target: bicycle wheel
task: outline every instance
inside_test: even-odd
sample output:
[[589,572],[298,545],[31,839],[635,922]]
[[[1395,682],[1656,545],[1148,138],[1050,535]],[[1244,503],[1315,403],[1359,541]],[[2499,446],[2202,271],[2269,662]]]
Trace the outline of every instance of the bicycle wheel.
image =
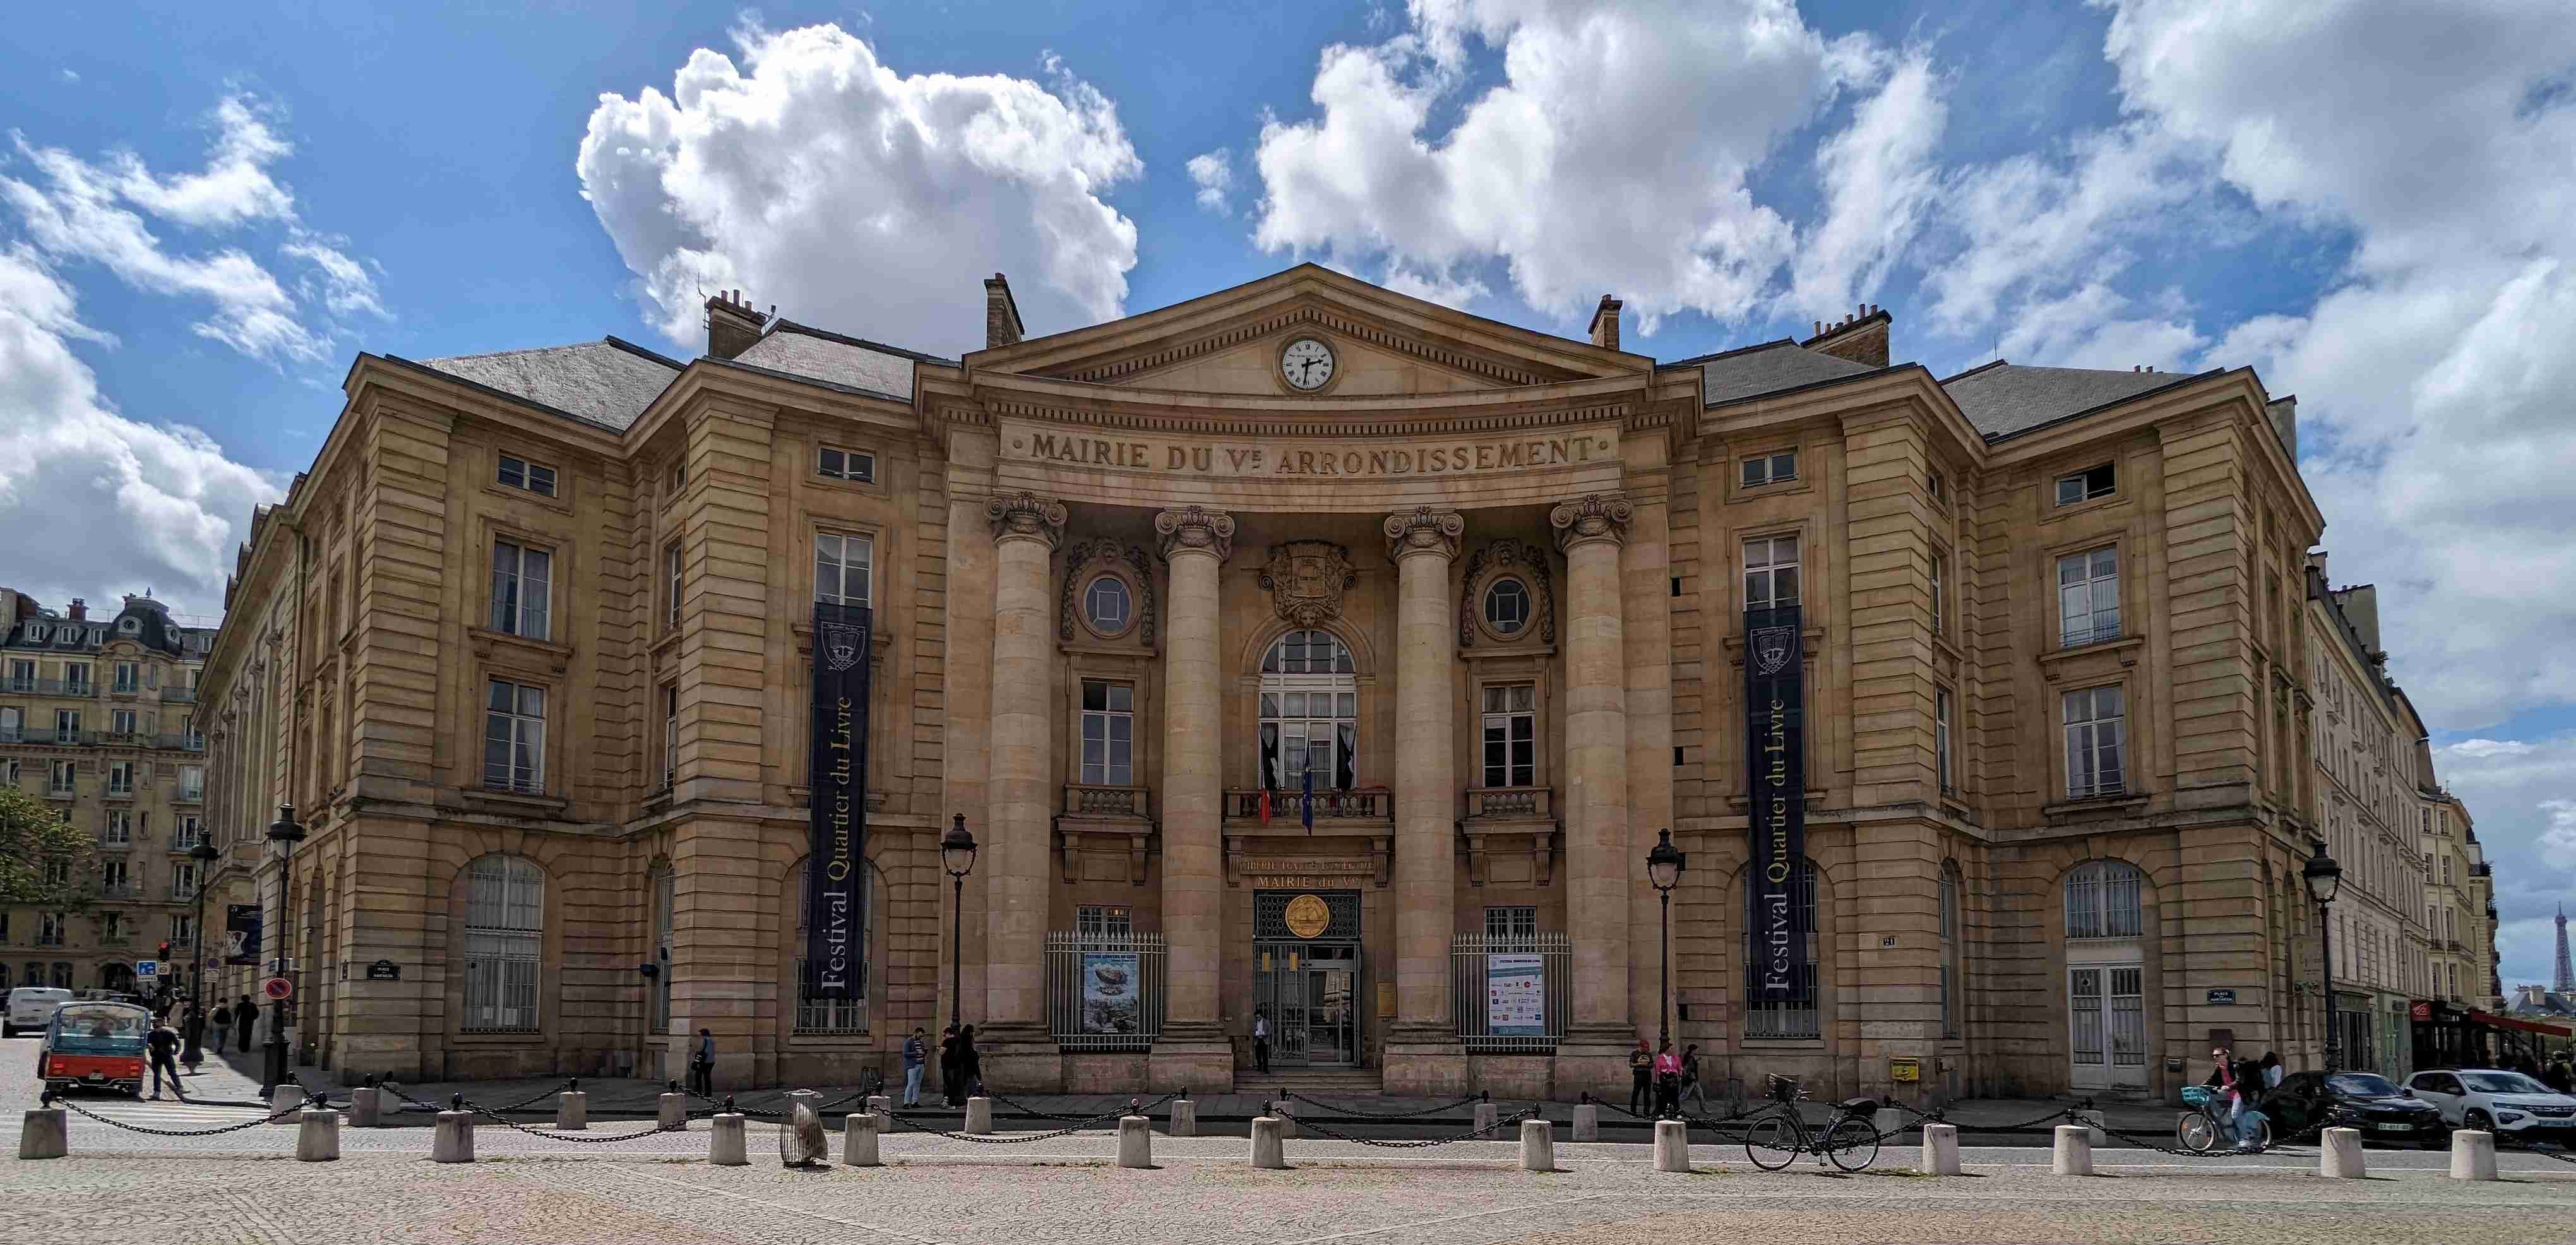
[[1834,1122],[1825,1135],[1821,1146],[1834,1165],[1845,1171],[1856,1172],[1866,1169],[1874,1162],[1880,1147],[1879,1135],[1870,1121],[1853,1116],[1846,1116]]
[[2257,1152],[2270,1149],[2274,1139],[2270,1123],[2267,1117],[2257,1115],[2254,1121],[2252,1143]]
[[2211,1117],[2195,1109],[2181,1116],[2177,1125],[2177,1139],[2182,1147],[2195,1153],[2207,1153],[2215,1144],[2217,1137],[2217,1128]]
[[1789,1120],[1773,1114],[1753,1121],[1746,1133],[1745,1148],[1748,1159],[1756,1166],[1767,1171],[1782,1170],[1792,1162],[1800,1151],[1799,1134]]

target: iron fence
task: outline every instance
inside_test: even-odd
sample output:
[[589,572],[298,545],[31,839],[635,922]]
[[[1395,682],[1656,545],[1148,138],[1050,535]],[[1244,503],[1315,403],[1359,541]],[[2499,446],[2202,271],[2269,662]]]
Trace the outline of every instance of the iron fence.
[[1459,934],[1452,941],[1452,998],[1459,1036],[1470,1054],[1553,1053],[1564,1034],[1571,1014],[1572,950],[1567,934],[1545,932],[1514,936]]
[[1052,931],[1046,937],[1046,983],[1050,1028],[1061,1049],[1083,1051],[1140,1051],[1149,1049],[1159,1035],[1165,1018],[1168,957],[1165,936],[1155,933],[1084,936],[1076,932]]

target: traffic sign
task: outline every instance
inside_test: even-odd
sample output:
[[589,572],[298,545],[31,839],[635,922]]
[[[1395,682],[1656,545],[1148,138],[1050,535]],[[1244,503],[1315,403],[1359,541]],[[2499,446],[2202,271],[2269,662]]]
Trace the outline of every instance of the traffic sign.
[[140,960],[134,963],[134,974],[138,981],[150,981],[158,978],[160,974],[160,962],[155,960]]
[[264,980],[261,987],[263,995],[272,1000],[282,1001],[288,999],[294,990],[290,979],[280,976],[274,976]]

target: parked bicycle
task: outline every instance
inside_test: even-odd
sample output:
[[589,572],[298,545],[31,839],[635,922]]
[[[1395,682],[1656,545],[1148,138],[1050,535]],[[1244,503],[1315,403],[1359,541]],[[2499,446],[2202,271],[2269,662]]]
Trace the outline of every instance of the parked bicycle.
[[[2208,1086],[2192,1085],[2183,1087],[2182,1094],[2187,1109],[2177,1121],[2177,1140],[2182,1147],[2196,1153],[2207,1153],[2233,1134],[2228,1122],[2218,1117],[2214,1093]],[[2252,1123],[2255,1150],[2269,1149],[2273,1140],[2269,1119],[2262,1112],[2249,1112],[2247,1117]]]
[[1807,1098],[1797,1079],[1769,1074],[1765,1079],[1773,1105],[1748,1121],[1745,1143],[1747,1158],[1762,1170],[1775,1171],[1785,1168],[1801,1153],[1817,1154],[1819,1165],[1828,1160],[1840,1169],[1854,1172],[1866,1169],[1876,1160],[1881,1138],[1871,1118],[1879,1104],[1872,1098],[1853,1098],[1837,1105],[1835,1118],[1819,1130],[1810,1130],[1797,1105]]

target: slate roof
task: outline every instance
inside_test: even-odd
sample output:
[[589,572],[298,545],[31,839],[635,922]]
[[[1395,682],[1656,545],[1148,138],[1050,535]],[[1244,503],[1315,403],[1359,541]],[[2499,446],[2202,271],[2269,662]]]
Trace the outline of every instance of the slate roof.
[[2000,361],[1954,376],[1941,385],[1972,425],[1992,442],[2062,419],[2196,380],[2200,376],[2175,373],[2101,370],[2015,365]]
[[422,366],[535,403],[577,420],[623,433],[683,370],[680,363],[612,336],[597,342],[426,360]]
[[1703,368],[1703,404],[1709,407],[1880,370],[1867,365],[1805,349],[1788,339],[1781,340],[1665,366],[1683,366],[1695,363]]
[[914,390],[914,366],[917,361],[954,364],[950,361],[856,338],[851,338],[781,320],[761,339],[732,361],[771,372],[820,381],[909,404]]

